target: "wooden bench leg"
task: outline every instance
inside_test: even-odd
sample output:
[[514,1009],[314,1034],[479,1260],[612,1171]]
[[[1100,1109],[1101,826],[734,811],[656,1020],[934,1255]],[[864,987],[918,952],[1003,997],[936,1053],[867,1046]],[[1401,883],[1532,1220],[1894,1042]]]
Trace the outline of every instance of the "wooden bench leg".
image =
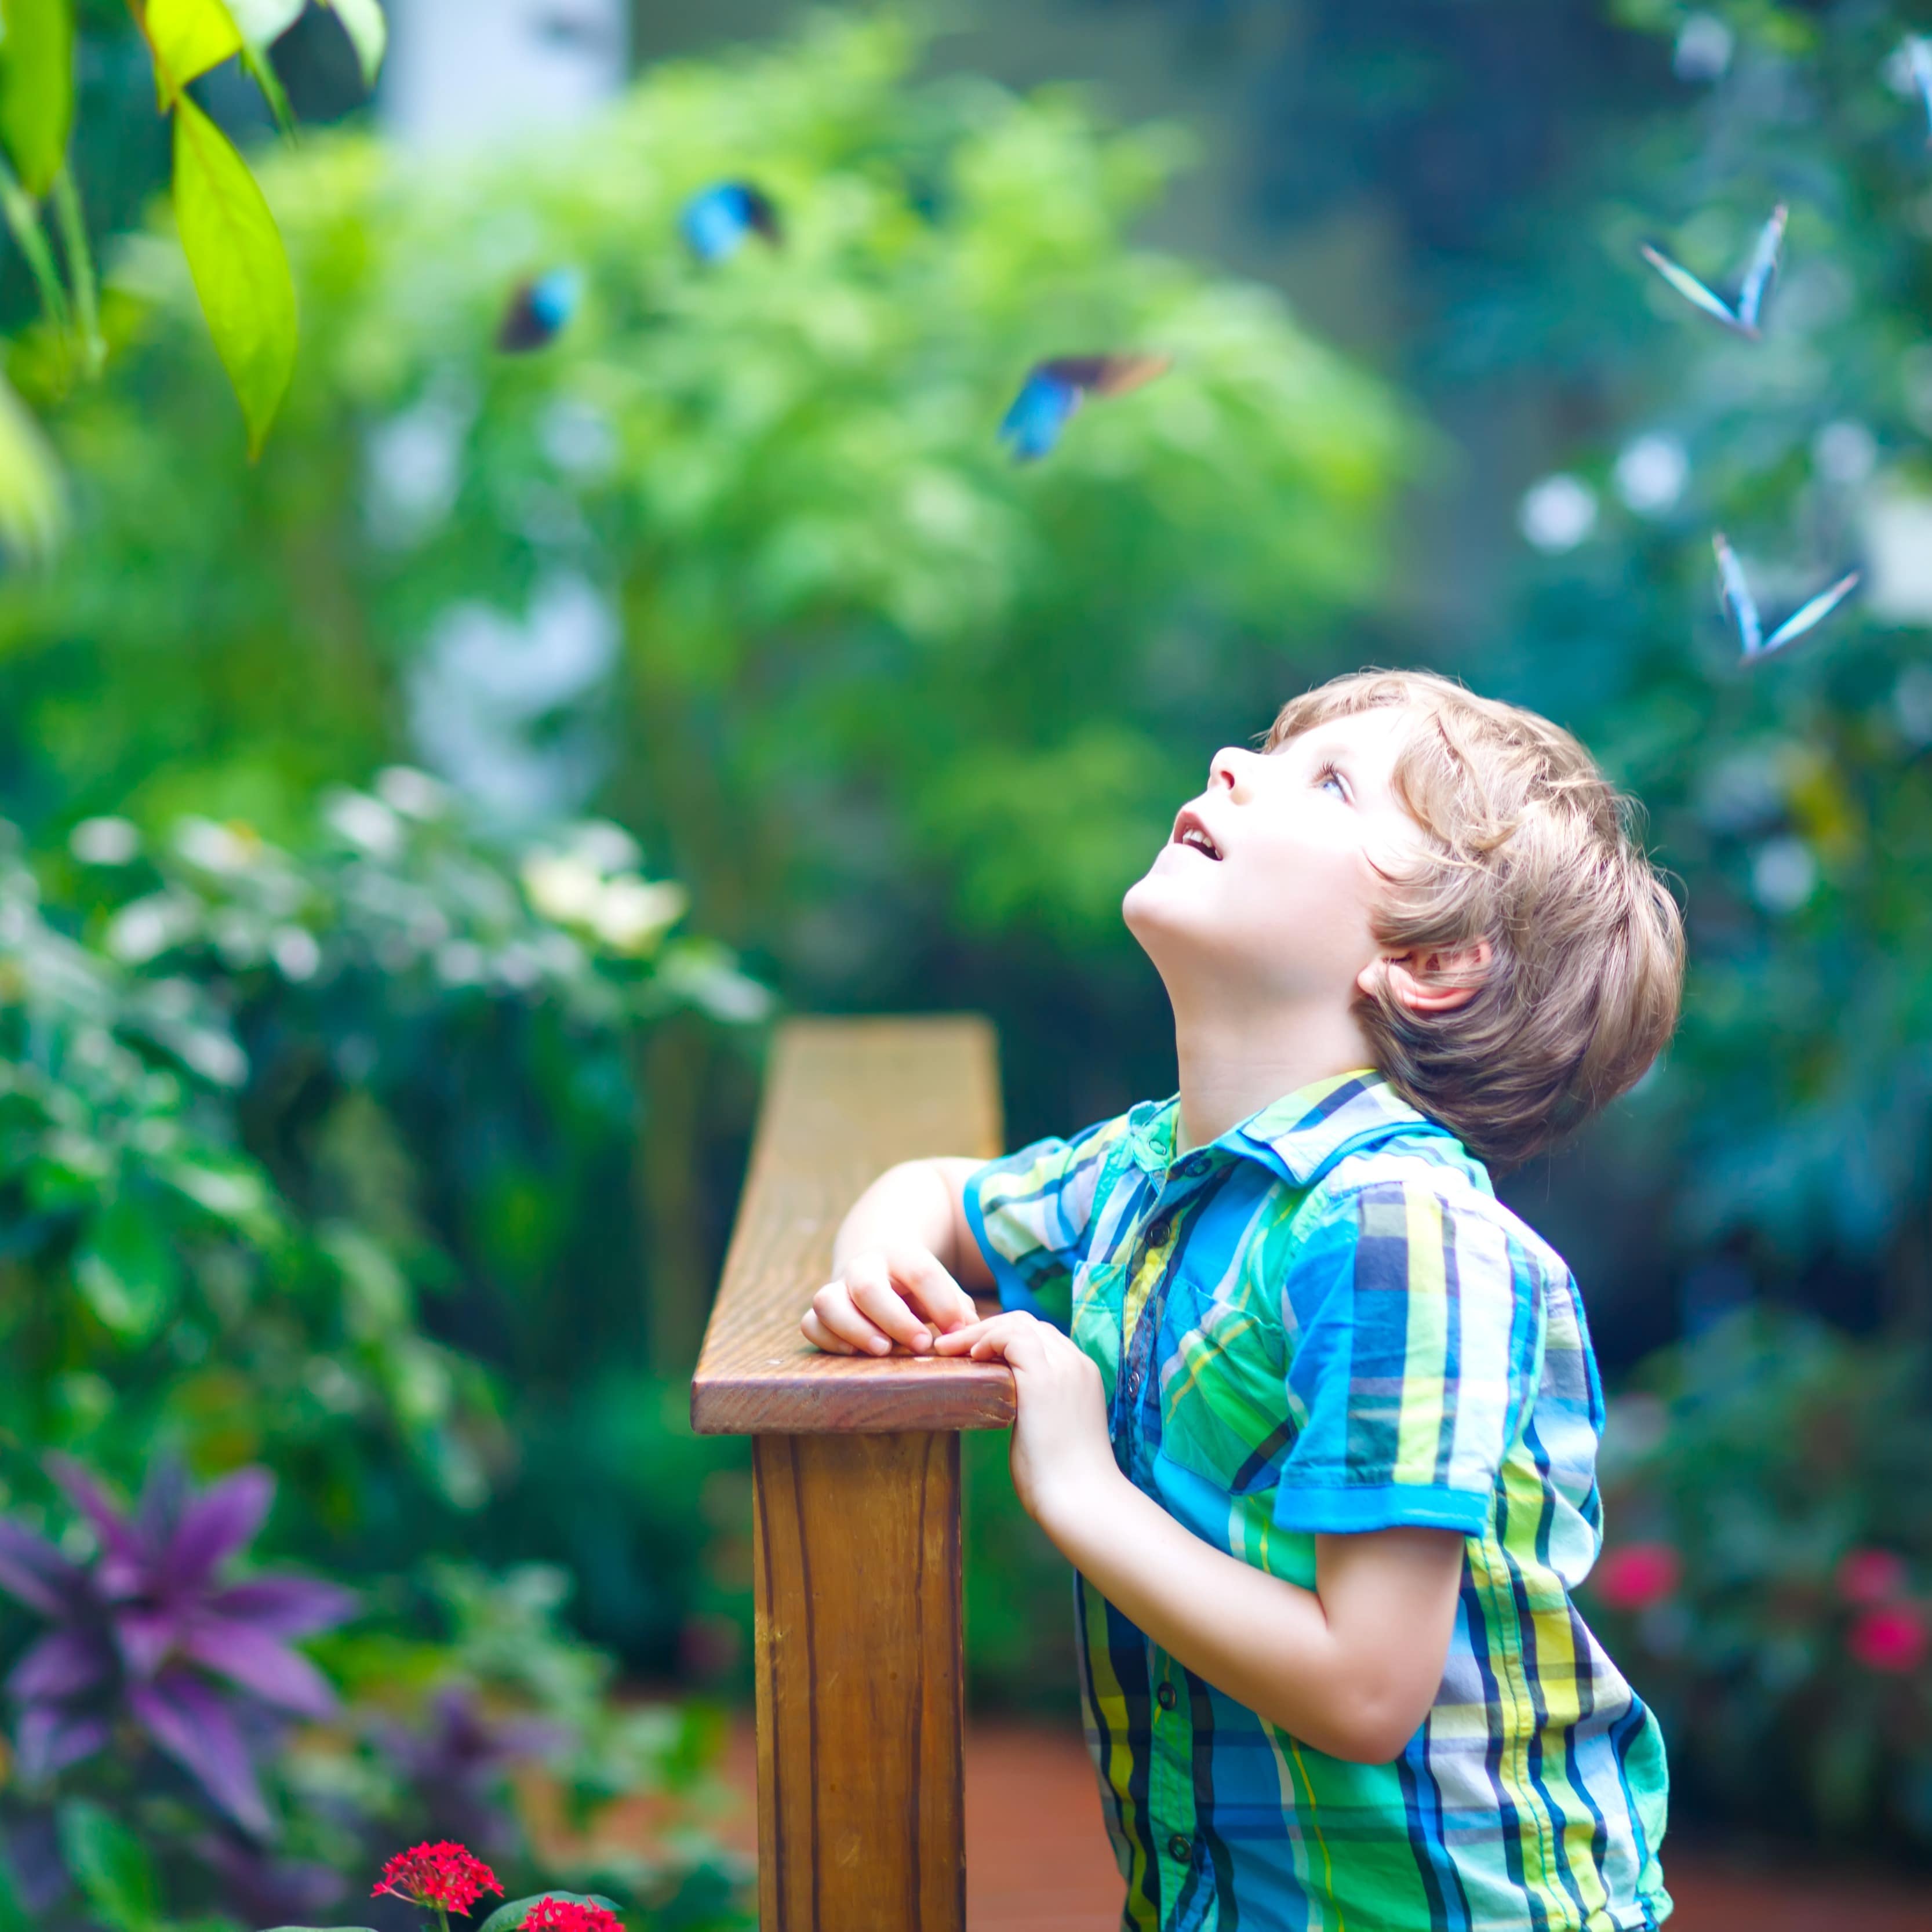
[[763,1932],[964,1932],[959,1452],[956,1432],[756,1436],[754,1442],[760,1925]]

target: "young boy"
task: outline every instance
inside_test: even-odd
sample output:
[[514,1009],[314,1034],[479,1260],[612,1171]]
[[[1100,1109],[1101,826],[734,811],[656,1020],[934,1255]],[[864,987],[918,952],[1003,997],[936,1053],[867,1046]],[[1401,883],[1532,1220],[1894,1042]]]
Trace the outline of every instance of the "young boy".
[[[1424,674],[1370,674],[1336,680],[1288,704],[1260,752],[1226,749],[1123,910],[1171,996],[1180,1069],[1178,1096],[994,1162],[912,1161],[883,1175],[847,1216],[804,1331],[821,1348],[1003,1357],[1018,1389],[1011,1466],[1022,1501],[1075,1568],[1084,1702],[1108,1822],[1128,1887],[1124,1926],[1184,1932],[1570,1932],[1656,1927],[1671,1909],[1658,1864],[1666,1776],[1659,1732],[1571,1601],[1600,1543],[1594,1460],[1604,1406],[1577,1288],[1561,1258],[1494,1198],[1484,1162],[1520,1162],[1636,1080],[1676,1022],[1683,956],[1678,913],[1628,832],[1623,804],[1574,739],[1541,718]],[[980,1321],[966,1289],[997,1286],[1004,1312]]]

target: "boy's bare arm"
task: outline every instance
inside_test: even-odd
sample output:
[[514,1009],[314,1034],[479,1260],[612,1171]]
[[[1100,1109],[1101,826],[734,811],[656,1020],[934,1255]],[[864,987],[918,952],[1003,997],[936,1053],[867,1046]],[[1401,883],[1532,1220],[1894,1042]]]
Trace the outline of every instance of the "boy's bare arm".
[[1019,1498],[1063,1554],[1103,1596],[1187,1669],[1310,1745],[1360,1762],[1393,1760],[1423,1722],[1439,1688],[1453,1633],[1464,1562],[1464,1538],[1451,1531],[1406,1528],[1316,1538],[1316,1588],[1310,1591],[1233,1556],[1199,1538],[1122,1474],[1112,1453],[1100,1370],[1068,1337],[1028,1315],[1010,1312],[947,1334],[938,1352],[1004,1358],[1014,1371],[1018,1407],[1010,1459]]
[[880,1174],[848,1211],[834,1240],[832,1280],[819,1290],[801,1325],[806,1338],[827,1352],[886,1354],[897,1343],[914,1352],[929,1352],[936,1337],[976,1318],[970,1289],[991,1289],[994,1278],[964,1217],[964,1181],[983,1163],[970,1157],[945,1156],[903,1162]]

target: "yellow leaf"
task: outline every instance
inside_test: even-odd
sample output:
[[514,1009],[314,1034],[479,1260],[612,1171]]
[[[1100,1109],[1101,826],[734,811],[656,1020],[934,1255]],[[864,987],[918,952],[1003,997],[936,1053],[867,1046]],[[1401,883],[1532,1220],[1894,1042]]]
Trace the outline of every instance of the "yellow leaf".
[[0,136],[28,192],[38,200],[48,192],[66,154],[74,110],[74,25],[71,0],[4,0],[0,8],[4,40],[0,40]]
[[214,345],[226,368],[247,424],[250,458],[259,454],[292,375],[297,340],[296,302],[290,265],[272,212],[244,161],[217,126],[184,94],[175,106],[173,185],[176,220],[183,247]]
[[148,0],[142,14],[142,25],[154,64],[158,98],[164,110],[173,105],[188,82],[242,51],[242,36],[222,0]]
[[58,465],[38,424],[3,376],[0,378],[0,544],[18,556],[44,555],[57,539],[64,521],[64,496]]

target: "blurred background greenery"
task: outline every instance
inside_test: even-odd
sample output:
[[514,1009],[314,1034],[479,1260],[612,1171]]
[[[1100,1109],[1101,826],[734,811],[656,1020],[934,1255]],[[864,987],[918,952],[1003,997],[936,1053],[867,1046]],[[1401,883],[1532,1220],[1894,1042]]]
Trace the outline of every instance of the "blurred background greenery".
[[[276,144],[250,84],[219,70],[196,89],[250,150],[294,267],[302,344],[287,400],[254,466],[164,213],[146,213],[165,178],[152,83],[118,8],[82,7],[74,153],[107,269],[99,382],[70,383],[10,255],[0,270],[8,367],[64,475],[69,529],[48,562],[0,573],[4,1503],[76,1552],[40,1457],[58,1450],[130,1493],[173,1457],[202,1480],[265,1465],[280,1479],[262,1549],[359,1593],[361,1613],[316,1646],[342,1701],[298,1730],[253,1712],[281,1837],[252,1834],[176,1764],[22,1754],[1,1792],[14,1907],[134,1932],[164,1918],[320,1910],[424,1792],[461,1787],[489,1810],[498,1857],[532,1879],[625,1885],[669,1924],[728,1916],[735,1872],[706,1838],[713,1723],[748,1684],[748,1490],[742,1444],[689,1435],[685,1382],[730,1228],[770,1012],[974,1008],[1000,1033],[1010,1139],[1066,1130],[1172,1088],[1165,998],[1117,907],[1216,748],[1310,682],[1365,662],[1428,664],[1576,728],[1645,802],[1693,934],[1682,1036],[1652,1076],[1574,1145],[1511,1178],[1509,1198],[1576,1265],[1620,1394],[1594,1614],[1664,1710],[1680,1819],[1932,1856],[1932,152],[1900,50],[1904,8],[1880,0],[982,0],[926,20],[782,1],[548,15],[530,31],[592,77],[635,79],[596,112],[543,107],[512,63],[505,107],[454,70],[431,0],[393,0],[392,62],[371,107],[338,20],[310,9],[272,56],[303,132]],[[969,1645],[982,1705],[1066,1711],[1065,1576],[1012,1504],[1001,1444],[970,1441]],[[1028,364],[1069,350],[1152,348],[1170,374],[1095,405],[1044,464],[1012,466],[992,430]],[[1769,605],[1794,604],[1848,562],[1866,594],[1789,657],[1742,671],[1713,608],[1709,534],[1728,530]],[[1713,278],[1738,266],[1774,201],[1792,214],[1762,343],[1706,328],[1641,265],[1646,238]],[[538,1767],[582,1823],[642,1792],[670,1820],[651,1860],[612,1870],[536,1826]],[[756,182],[782,216],[783,245],[693,260],[677,232],[688,198],[722,178]],[[581,307],[540,353],[494,346],[520,278],[569,268]],[[102,1820],[164,1847],[134,1880]]]

